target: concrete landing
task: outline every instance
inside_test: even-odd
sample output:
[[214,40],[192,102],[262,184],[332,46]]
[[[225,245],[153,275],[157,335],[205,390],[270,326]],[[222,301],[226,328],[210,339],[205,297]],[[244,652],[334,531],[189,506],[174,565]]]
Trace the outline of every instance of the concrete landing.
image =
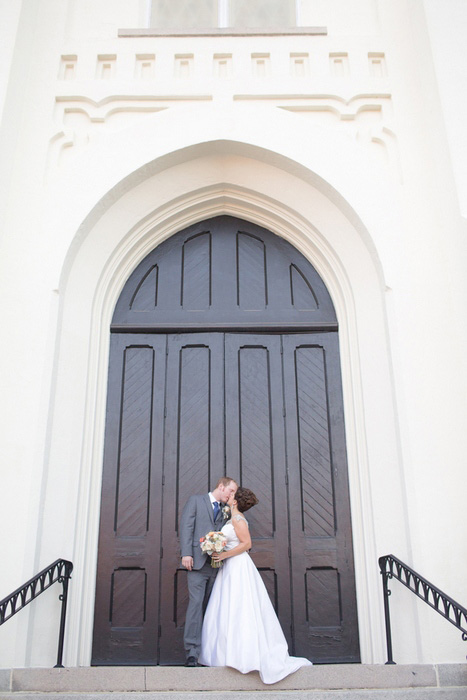
[[227,700],[238,697],[242,700],[264,699],[273,700],[376,700],[467,700],[467,664],[415,665],[319,665],[303,668],[274,685],[263,685],[256,671],[245,675],[229,668],[143,667],[107,667],[48,669],[0,669],[0,700],[20,700],[24,697],[39,700],[59,699],[64,700],[134,700],[198,700],[212,698]]

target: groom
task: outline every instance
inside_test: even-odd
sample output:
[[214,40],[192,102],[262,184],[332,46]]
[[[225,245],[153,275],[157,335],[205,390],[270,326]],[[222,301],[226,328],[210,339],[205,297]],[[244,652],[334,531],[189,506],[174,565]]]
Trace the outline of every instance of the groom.
[[203,617],[204,613],[218,569],[211,567],[210,557],[201,551],[200,538],[205,536],[211,530],[219,531],[226,520],[222,508],[238,487],[235,481],[229,477],[221,477],[211,493],[203,495],[194,495],[190,497],[182,513],[180,524],[180,540],[182,560],[182,564],[188,571],[187,578],[189,597],[184,633],[184,643],[186,655],[186,666],[196,666],[201,646],[201,636]]

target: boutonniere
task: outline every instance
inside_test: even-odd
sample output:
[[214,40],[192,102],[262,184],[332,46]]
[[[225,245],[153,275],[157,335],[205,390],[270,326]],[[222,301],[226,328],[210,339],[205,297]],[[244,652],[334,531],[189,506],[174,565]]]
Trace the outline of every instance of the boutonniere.
[[231,514],[230,511],[230,507],[226,505],[222,509],[222,511],[224,519],[229,519]]

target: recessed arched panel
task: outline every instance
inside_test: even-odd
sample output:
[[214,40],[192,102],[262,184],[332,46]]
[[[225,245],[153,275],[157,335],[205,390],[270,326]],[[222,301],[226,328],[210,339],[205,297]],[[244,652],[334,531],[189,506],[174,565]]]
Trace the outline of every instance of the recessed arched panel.
[[179,402],[177,414],[177,458],[176,463],[178,496],[176,505],[174,528],[178,530],[177,524],[183,507],[191,493],[203,492],[206,484],[210,483],[210,423],[209,416],[210,408],[209,395],[210,373],[210,347],[186,344],[178,353],[179,389]]
[[309,282],[299,268],[295,265],[291,263],[290,268],[291,296],[291,302],[293,307],[298,310],[305,311],[318,310],[318,301]]
[[157,306],[157,294],[158,272],[158,266],[156,264],[149,268],[149,269],[141,279],[136,289],[130,302],[130,309],[134,312],[143,311],[152,312]]
[[266,247],[264,241],[252,235],[238,231],[237,238],[237,295],[238,305],[243,311],[254,310],[262,310],[266,308],[267,304],[267,280]]
[[[152,389],[154,381],[155,362],[154,349],[142,346],[130,346],[125,349],[122,385],[122,392],[117,479],[117,495],[115,511],[115,530],[119,537],[143,536],[147,530],[150,474],[150,456],[152,424]],[[136,442],[138,449],[133,449]]]
[[211,237],[210,233],[201,233],[186,240],[183,244],[182,269],[181,306],[188,311],[199,311],[209,309],[211,302]]
[[228,216],[219,216],[192,226],[176,234],[161,244],[133,271],[119,299],[113,316],[113,330],[129,330],[136,328],[167,330],[189,328],[191,324],[201,325],[212,330],[231,326],[255,328],[279,327],[284,329],[337,328],[336,316],[331,298],[319,275],[311,264],[297,249],[280,237],[256,225]]
[[329,428],[325,356],[322,347],[305,347],[296,348],[294,355],[294,367],[296,379],[297,407],[297,416],[301,463],[301,509],[302,527],[307,536],[324,537],[333,537],[335,533],[335,514]]
[[249,521],[257,536],[261,538],[272,537],[275,529],[274,514],[273,468],[274,460],[271,431],[271,394],[269,360],[269,348],[260,346],[246,346],[239,348],[237,355],[238,366],[234,369],[238,374],[239,386],[240,462],[239,466],[241,482],[250,486],[259,499],[259,504],[249,515]]

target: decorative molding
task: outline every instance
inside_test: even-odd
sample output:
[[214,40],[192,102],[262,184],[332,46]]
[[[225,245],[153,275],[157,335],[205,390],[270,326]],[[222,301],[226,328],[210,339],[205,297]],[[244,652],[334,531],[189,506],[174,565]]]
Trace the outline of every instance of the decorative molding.
[[292,28],[271,29],[250,28],[211,28],[195,30],[160,30],[153,28],[138,29],[124,28],[118,30],[118,38],[125,38],[150,37],[214,37],[218,36],[222,37],[265,36],[326,36],[328,32],[326,27],[296,27]]
[[212,95],[208,94],[177,94],[173,95],[111,95],[97,101],[82,95],[68,95],[56,96],[55,100],[57,104],[75,102],[80,102],[99,109],[104,106],[117,102],[129,104],[133,102],[137,105],[144,102],[152,102],[156,103],[170,101],[209,101],[213,99]]
[[[232,100],[267,102],[273,106],[309,119],[320,126],[347,131],[360,142],[375,150],[375,155],[383,166],[395,168],[399,177],[399,158],[395,134],[391,128],[392,101],[390,92],[358,93],[350,97],[337,94],[316,93],[234,94]],[[148,95],[109,95],[99,100],[83,95],[62,95],[56,96],[56,123],[57,131],[50,139],[49,164],[62,166],[74,151],[88,146],[94,136],[103,130],[118,131],[141,119],[167,109],[173,105],[185,102],[211,102],[214,96],[208,94]],[[255,61],[262,60],[265,77],[269,69],[269,54],[251,54],[252,70],[258,70]],[[225,60],[224,70],[231,70],[231,55],[215,54],[215,61]],[[192,61],[192,55],[177,54],[174,59]],[[175,69],[181,69],[176,62]],[[215,62],[214,69],[219,68]]]
[[281,93],[233,94],[233,100],[244,100],[293,101],[299,100],[310,101],[334,101],[345,106],[349,106],[356,101],[369,100],[390,100],[392,96],[390,93],[381,93],[363,93],[354,95],[348,98],[336,94],[316,93]]
[[164,110],[169,107],[170,103],[207,101],[213,100],[211,95],[205,95],[147,96],[143,95],[127,96],[109,96],[97,101],[85,96],[62,96],[55,97],[57,107],[56,120],[57,132],[51,137],[49,147],[49,164],[61,165],[65,156],[73,148],[86,147],[94,135],[103,129],[120,130],[137,120]]

